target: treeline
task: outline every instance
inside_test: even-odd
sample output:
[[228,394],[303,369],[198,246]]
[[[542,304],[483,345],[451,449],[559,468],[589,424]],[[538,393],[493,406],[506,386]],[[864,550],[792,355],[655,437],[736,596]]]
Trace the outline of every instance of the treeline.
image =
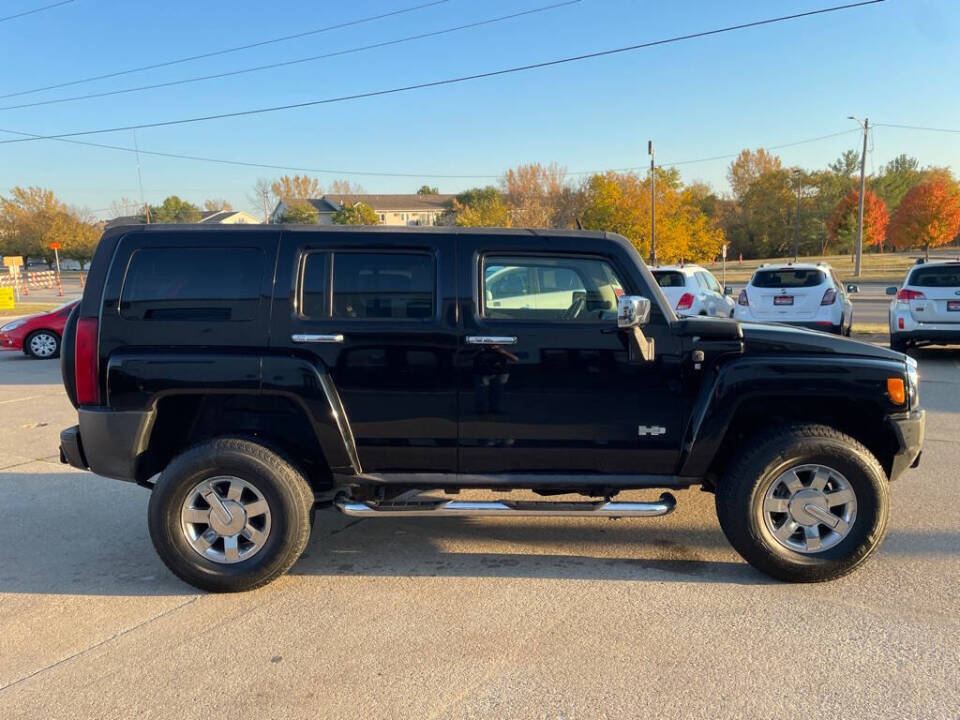
[[0,255],[42,258],[49,263],[53,261],[54,252],[50,247],[50,243],[60,243],[60,256],[84,263],[90,260],[101,235],[101,225],[86,211],[68,206],[56,198],[51,190],[35,187],[14,187],[7,196],[0,196]]
[[[729,257],[775,257],[792,255],[795,242],[801,256],[851,253],[855,243],[859,200],[859,156],[851,150],[820,171],[785,167],[777,156],[762,149],[742,151],[728,168],[729,193],[718,193],[702,182],[684,183],[675,167],[656,170],[656,225],[658,258],[663,262],[714,260],[727,243]],[[581,228],[614,231],[627,237],[646,258],[649,254],[651,226],[651,181],[648,174],[608,171],[573,180],[561,165],[524,164],[506,171],[497,184],[467,189],[450,200],[439,223],[466,226]],[[916,159],[901,154],[867,179],[864,201],[864,245],[867,250],[930,248],[955,241],[960,231],[960,186],[948,167],[921,167]],[[66,206],[48,189],[16,187],[0,199],[0,254],[52,258],[50,242],[61,242],[63,256],[85,262],[91,257],[103,226],[83,211]],[[318,180],[303,174],[258,181],[248,199],[267,222],[278,202],[284,201],[283,223],[316,223],[318,213],[307,200],[325,194]],[[197,222],[202,208],[173,195],[149,209],[124,199],[113,204],[114,214],[157,223]],[[333,222],[351,225],[378,224],[378,214],[350,195],[363,195],[363,188],[343,180],[333,181],[325,192],[348,198]],[[202,207],[208,211],[232,209],[226,200],[207,200]],[[438,188],[424,184],[418,194],[437,194]]]
[[[729,194],[718,194],[702,182],[682,183],[677,169],[657,169],[656,216],[658,258],[667,262],[715,259],[723,243],[727,243],[729,255],[750,258],[792,255],[796,242],[800,255],[843,254],[854,250],[859,200],[859,157],[851,150],[824,169],[815,171],[784,167],[778,157],[762,149],[742,152],[728,167]],[[646,258],[649,251],[651,200],[649,178],[632,173],[607,172],[592,175],[577,183],[570,183],[559,166],[526,165],[506,172],[498,186],[471,189],[455,197],[447,220],[460,225],[509,225],[543,227],[577,227],[615,231],[629,238]],[[867,250],[930,248],[956,240],[960,229],[960,186],[948,168],[920,168],[917,159],[902,154],[867,179],[864,207],[864,243]]]
[[[656,223],[658,259],[665,262],[715,260],[723,244],[728,243],[728,256],[749,258],[793,255],[795,244],[801,256],[850,253],[855,245],[859,199],[859,156],[851,150],[820,171],[784,167],[779,157],[762,149],[744,151],[728,166],[729,193],[718,193],[702,182],[683,183],[678,170],[659,168],[656,174]],[[582,228],[614,231],[626,236],[646,258],[649,254],[651,226],[651,191],[649,174],[608,171],[573,180],[560,165],[527,164],[506,171],[497,184],[473,188],[455,195],[440,223],[465,226]],[[867,178],[864,205],[864,246],[868,250],[928,248],[954,241],[960,231],[960,186],[948,168],[921,168],[917,159],[901,155]],[[302,199],[318,195],[303,195],[309,179],[301,175],[273,183],[275,195],[279,189],[290,207],[281,221],[315,223],[317,214]],[[358,202],[346,205],[333,221],[348,224],[377,224],[377,213]],[[425,186],[419,192],[437,191]],[[314,179],[312,190],[320,188]]]

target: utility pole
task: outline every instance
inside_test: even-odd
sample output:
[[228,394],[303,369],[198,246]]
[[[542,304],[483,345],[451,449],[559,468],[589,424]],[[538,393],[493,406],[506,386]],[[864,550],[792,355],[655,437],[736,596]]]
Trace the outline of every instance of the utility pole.
[[797,168],[794,173],[797,185],[797,208],[795,217],[794,238],[794,261],[798,261],[799,247],[799,228],[800,220],[801,198],[802,185],[801,178],[801,172],[799,168]]
[[650,258],[649,263],[653,266],[657,265],[656,240],[656,220],[655,216],[656,206],[656,188],[655,165],[655,154],[652,140],[648,140],[648,153],[650,157],[651,208],[651,235]]
[[144,201],[144,196],[139,152],[135,128],[132,132],[134,142],[137,165],[138,184],[139,188],[141,204],[144,209],[146,223],[150,225],[150,210],[149,205]]
[[[869,119],[865,118],[861,126],[863,130],[863,144],[860,168],[860,181],[858,215],[857,232],[855,252],[855,258],[854,277],[861,278],[862,242],[865,187],[865,163],[867,148],[867,143],[869,128]],[[859,120],[853,116],[848,116],[848,119],[852,119],[856,121],[860,124]]]

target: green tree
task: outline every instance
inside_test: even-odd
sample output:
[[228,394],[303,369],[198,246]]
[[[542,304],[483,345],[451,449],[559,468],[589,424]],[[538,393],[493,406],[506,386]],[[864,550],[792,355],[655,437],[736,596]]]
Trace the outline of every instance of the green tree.
[[351,204],[344,203],[340,209],[332,215],[332,220],[335,224],[348,225],[379,225],[379,216],[371,207],[361,202],[356,202]]
[[0,198],[0,254],[25,257],[29,256],[42,257],[51,239],[51,234],[56,225],[61,222],[60,218],[68,212],[65,204],[58,200],[52,191],[44,188],[36,187],[23,188],[18,186],[11,189],[9,196]]
[[200,209],[191,203],[181,200],[176,194],[167,197],[160,206],[150,206],[150,222],[155,223],[194,223],[199,221],[201,217]]
[[417,195],[435,195],[440,193],[438,187],[424,184],[417,191]]
[[278,222],[292,224],[316,224],[318,216],[316,209],[309,203],[301,201],[292,201],[285,209],[278,219]]
[[508,208],[504,202],[499,191],[494,186],[488,186],[481,188],[473,188],[459,194],[451,201],[449,210],[443,219],[443,223],[469,227],[509,227],[511,223]]

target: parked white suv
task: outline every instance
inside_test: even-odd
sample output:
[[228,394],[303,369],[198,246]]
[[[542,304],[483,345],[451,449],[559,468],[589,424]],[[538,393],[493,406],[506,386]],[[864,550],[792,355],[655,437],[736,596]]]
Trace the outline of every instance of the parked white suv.
[[762,265],[755,271],[748,284],[739,294],[735,315],[736,319],[746,322],[773,322],[790,324],[849,336],[852,325],[853,305],[846,292],[859,292],[857,285],[849,285],[846,291],[831,267],[825,263],[787,263],[780,265]]
[[919,262],[908,273],[902,288],[892,287],[887,288],[887,294],[896,296],[891,304],[889,313],[890,345],[892,349],[903,351],[910,345],[925,344],[949,344],[960,343],[960,260],[947,261]]
[[677,314],[681,316],[700,315],[719,317],[733,317],[735,306],[731,290],[725,291],[713,275],[705,269],[696,265],[680,265],[678,266],[659,266],[650,269],[665,296]]

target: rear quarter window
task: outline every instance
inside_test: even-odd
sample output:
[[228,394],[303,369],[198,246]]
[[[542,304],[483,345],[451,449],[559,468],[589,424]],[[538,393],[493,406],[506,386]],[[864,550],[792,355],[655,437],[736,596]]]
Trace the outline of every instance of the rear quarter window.
[[823,284],[826,280],[826,274],[820,269],[780,269],[778,270],[758,270],[754,275],[750,284],[758,288],[798,288],[813,287]]
[[960,287],[960,265],[950,265],[948,266],[931,266],[918,268],[913,271],[907,284],[912,286],[938,288],[939,287],[947,288]]
[[196,248],[143,248],[134,252],[129,261],[122,288],[119,309],[121,317],[133,320],[156,321],[251,321],[256,315],[260,299],[260,291],[265,259],[261,249],[238,247]]

